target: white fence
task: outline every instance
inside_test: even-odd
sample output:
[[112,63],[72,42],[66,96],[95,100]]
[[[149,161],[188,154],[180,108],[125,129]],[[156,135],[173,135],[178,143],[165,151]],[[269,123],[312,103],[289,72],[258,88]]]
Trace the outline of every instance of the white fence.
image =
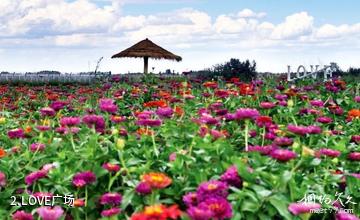
[[52,74],[10,74],[6,73],[8,74],[0,74],[0,83],[7,83],[5,84],[12,83],[70,83],[89,84],[94,83],[100,80],[106,80],[111,76],[110,72],[109,74]]

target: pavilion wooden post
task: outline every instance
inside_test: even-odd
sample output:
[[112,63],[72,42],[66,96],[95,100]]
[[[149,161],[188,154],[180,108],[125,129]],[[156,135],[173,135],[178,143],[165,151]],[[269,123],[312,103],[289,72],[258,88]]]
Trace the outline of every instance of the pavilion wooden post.
[[148,58],[150,57],[144,57],[144,74],[148,74]]

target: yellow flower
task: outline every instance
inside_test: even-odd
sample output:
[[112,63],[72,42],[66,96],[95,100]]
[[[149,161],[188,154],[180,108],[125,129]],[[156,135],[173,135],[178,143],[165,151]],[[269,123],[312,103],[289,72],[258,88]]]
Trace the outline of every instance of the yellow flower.
[[125,146],[125,140],[121,138],[118,138],[116,141],[116,147],[118,150],[122,150]]
[[287,103],[288,107],[293,107],[294,105],[294,101],[291,99],[289,99]]
[[305,146],[303,146],[302,151],[302,155],[305,156],[314,156],[315,155],[315,151]]
[[0,124],[5,124],[6,122],[6,118],[4,117],[0,117]]
[[115,128],[113,129],[112,130],[112,135],[115,135],[119,133],[119,130]]

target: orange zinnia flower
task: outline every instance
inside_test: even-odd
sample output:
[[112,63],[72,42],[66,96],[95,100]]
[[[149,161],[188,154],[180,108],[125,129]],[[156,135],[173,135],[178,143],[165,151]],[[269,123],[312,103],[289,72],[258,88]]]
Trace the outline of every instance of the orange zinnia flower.
[[141,136],[142,135],[146,135],[150,136],[153,135],[153,131],[149,129],[145,128],[139,128],[136,132],[137,134]]
[[167,107],[167,105],[165,101],[163,100],[159,100],[155,101],[150,101],[143,104],[144,107]]
[[184,110],[180,107],[178,106],[177,105],[174,109],[175,114],[179,116],[182,116],[184,114]]
[[6,156],[6,151],[2,148],[0,148],[0,158],[2,158]]
[[203,83],[203,86],[207,88],[217,88],[217,82],[212,81],[208,81],[208,82]]
[[351,119],[356,118],[360,118],[360,109],[353,109],[348,112],[348,117]]
[[164,206],[166,205],[159,204],[155,204],[157,205],[146,206],[143,212],[136,213],[131,216],[131,220],[163,220],[170,219],[174,220],[179,218],[181,215],[181,209],[180,211],[177,205],[173,205],[169,207]]
[[151,187],[152,188],[160,189],[165,188],[171,184],[173,180],[163,173],[157,172],[149,172],[151,173],[144,174],[142,177],[142,181],[148,183]]

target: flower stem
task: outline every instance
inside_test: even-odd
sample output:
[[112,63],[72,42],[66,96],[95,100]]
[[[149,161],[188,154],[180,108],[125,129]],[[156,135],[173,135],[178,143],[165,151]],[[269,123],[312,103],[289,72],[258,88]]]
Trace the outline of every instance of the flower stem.
[[159,152],[157,146],[156,145],[154,132],[153,131],[151,135],[152,139],[153,147],[156,158],[157,157],[159,156]]
[[245,121],[245,135],[244,133],[245,137],[245,151],[248,151],[248,142],[249,128],[249,121],[247,118]]

